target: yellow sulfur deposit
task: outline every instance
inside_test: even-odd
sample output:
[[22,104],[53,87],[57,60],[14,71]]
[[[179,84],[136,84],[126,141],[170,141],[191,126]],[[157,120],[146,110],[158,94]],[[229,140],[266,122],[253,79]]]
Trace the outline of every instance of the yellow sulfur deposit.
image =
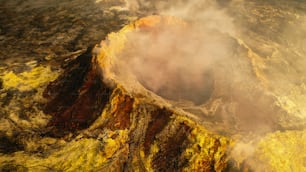
[[255,157],[257,166],[253,168],[259,171],[282,172],[286,172],[290,171],[295,172],[299,172],[306,171],[306,129],[301,131],[293,131],[277,132],[269,134],[262,139],[259,143],[257,148],[255,152]]
[[27,91],[38,88],[38,87],[43,86],[50,82],[58,77],[58,72],[54,72],[52,71],[50,66],[40,66],[32,68],[30,71],[26,71],[19,74],[16,74],[12,71],[7,71],[0,75],[0,77],[3,81],[3,85],[4,89],[11,89],[9,88],[17,89],[20,91]]
[[[98,76],[110,86],[111,96],[106,98],[106,104],[97,115],[97,119],[90,126],[66,135],[61,138],[53,138],[39,135],[24,141],[25,148],[8,154],[0,154],[0,169],[16,169],[16,171],[31,171],[35,172],[44,171],[126,171],[213,171],[222,172],[229,166],[229,158],[233,158],[235,168],[239,170],[251,169],[257,171],[277,172],[288,171],[299,172],[306,171],[306,130],[294,130],[281,132],[277,130],[267,132],[255,138],[249,139],[250,144],[241,144],[237,140],[249,135],[237,133],[239,139],[229,134],[220,135],[208,130],[204,123],[207,117],[203,120],[197,116],[176,107],[169,101],[144,88],[138,80],[116,75],[118,71],[111,69],[117,63],[116,58],[128,40],[127,34],[139,29],[154,27],[163,21],[169,24],[177,24],[186,25],[181,20],[170,17],[151,16],[140,20],[126,26],[118,32],[112,33],[93,50],[94,56],[92,63],[99,71]],[[43,87],[58,76],[58,72],[53,72],[50,67],[39,66],[18,74],[11,72],[6,72],[1,75],[4,90],[15,89],[22,91],[27,91]],[[239,41],[240,45],[247,49],[247,53],[250,57],[251,62],[255,75],[265,89],[269,83],[263,72],[266,66],[260,59],[243,41]],[[275,96],[279,104],[271,101],[290,113],[295,113],[303,104],[293,100],[294,96],[286,97]],[[226,117],[237,115],[229,112],[235,108],[224,106],[221,110],[217,107],[211,106],[214,112],[224,113]],[[219,127],[217,123],[223,125],[222,120],[217,121],[219,116],[215,116],[216,122],[212,124],[212,129]],[[224,100],[221,94],[215,100],[222,104]],[[92,98],[100,99],[105,98],[102,94],[96,95]],[[297,89],[296,95],[302,94],[305,89]],[[230,147],[238,150],[236,154],[229,151]],[[242,108],[241,114],[251,113]],[[219,91],[231,92],[222,87]],[[11,121],[15,121],[15,116],[11,115]],[[254,110],[258,110],[261,106],[255,106]],[[249,99],[241,99],[240,103]],[[229,125],[235,125],[230,120]],[[247,121],[252,125],[253,120]],[[302,102],[304,99],[297,96]],[[29,129],[33,123],[29,123]]]

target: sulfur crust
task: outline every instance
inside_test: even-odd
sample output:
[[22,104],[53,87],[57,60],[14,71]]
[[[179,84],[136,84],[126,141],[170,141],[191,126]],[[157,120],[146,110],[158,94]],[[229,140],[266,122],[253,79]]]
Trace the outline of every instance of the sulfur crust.
[[46,158],[43,158],[27,154],[23,152],[19,152],[15,153],[13,157],[8,155],[0,156],[0,163],[2,164],[5,162],[13,161],[16,163],[28,168],[28,170],[33,172],[53,170],[60,171],[64,170],[68,172],[79,171],[96,171],[101,169],[114,155],[125,143],[128,136],[127,131],[123,130],[121,131],[116,131],[117,137],[112,139],[111,137],[114,133],[110,132],[107,137],[103,138],[103,145],[99,140],[95,139],[85,139],[85,138],[67,143],[57,151],[56,150]]
[[[129,129],[112,131],[104,129],[102,140],[86,138],[81,138],[67,143],[63,141],[59,146],[43,158],[35,155],[31,155],[25,152],[17,152],[11,155],[0,155],[0,164],[14,162],[28,168],[28,171],[38,172],[43,171],[101,171],[101,167],[107,166],[111,159],[121,153],[127,154],[128,151]],[[258,164],[259,171],[269,171],[273,172],[292,171],[306,171],[306,129],[299,131],[295,131],[277,132],[266,135],[255,148],[255,160]],[[209,169],[208,164],[204,164],[206,159],[214,162],[214,171],[221,171],[226,165],[226,155],[228,146],[234,144],[230,139],[209,133],[204,127],[183,116],[175,115],[172,120],[175,123],[183,122],[187,125],[192,128],[191,134],[187,137],[191,143],[182,155],[188,159],[188,164],[183,171],[200,171],[204,169]],[[11,71],[7,72],[0,76],[3,81],[3,89],[7,90],[12,88],[21,91],[27,91],[38,88],[55,79],[59,74],[52,71],[50,67],[38,66],[29,71],[18,74]],[[126,26],[118,32],[109,34],[108,39],[102,42],[101,51],[97,56],[99,64],[102,68],[107,68],[112,65],[112,61],[123,48],[127,39],[126,34],[140,27],[147,27],[151,24],[140,19],[138,22]],[[294,98],[299,99],[294,96],[302,93],[293,91],[291,97],[278,97],[279,105],[290,113],[296,113],[296,106],[302,106],[303,103],[297,104]],[[157,154],[160,149],[160,143],[154,141],[150,148],[150,154],[146,157],[143,150],[140,150],[140,156],[144,163],[145,168],[149,171],[153,171],[152,164],[153,157]],[[119,97],[114,96],[110,103],[106,107],[101,116],[89,129],[97,128],[105,122],[111,113],[111,107],[117,107]],[[260,71],[264,66],[255,60],[254,70],[264,86],[268,84],[265,77]],[[131,130],[136,127],[137,123],[132,123]],[[108,76],[112,77],[111,72],[106,70]],[[255,56],[252,52],[248,52],[251,57]],[[305,90],[305,84],[300,87]],[[135,103],[139,100],[135,98]],[[156,21],[160,21],[159,17]],[[304,102],[303,98],[300,102]]]
[[10,89],[10,88],[19,90],[20,91],[29,91],[40,87],[45,85],[49,82],[54,80],[58,77],[59,73],[58,72],[54,72],[52,71],[50,66],[39,66],[34,68],[29,71],[26,71],[19,74],[16,74],[12,71],[4,72],[0,77],[3,81],[3,89]]
[[295,172],[306,171],[306,130],[299,131],[295,131],[277,132],[269,134],[260,141],[257,148],[255,153],[255,157],[262,168],[258,170],[277,172],[286,172],[291,171]]

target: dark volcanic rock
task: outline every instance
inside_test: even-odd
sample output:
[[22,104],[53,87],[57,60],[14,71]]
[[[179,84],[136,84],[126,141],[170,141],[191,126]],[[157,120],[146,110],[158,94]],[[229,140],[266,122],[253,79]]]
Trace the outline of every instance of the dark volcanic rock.
[[91,62],[93,61],[91,53],[91,48],[88,48],[88,50],[66,66],[65,72],[56,80],[49,84],[44,92],[44,96],[49,99],[49,101],[44,109],[45,113],[52,115],[52,119],[47,126],[55,127],[55,133],[63,135],[67,131],[74,131],[77,129],[83,129],[88,127],[101,113],[104,107],[109,100],[111,89],[106,86],[98,74],[97,69],[95,69]]

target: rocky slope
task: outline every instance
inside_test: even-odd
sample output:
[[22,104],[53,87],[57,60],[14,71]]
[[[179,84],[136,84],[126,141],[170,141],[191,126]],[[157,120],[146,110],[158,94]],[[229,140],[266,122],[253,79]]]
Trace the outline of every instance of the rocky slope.
[[[175,94],[163,91],[174,88],[169,84],[162,85],[164,89],[156,89],[150,80],[144,79],[149,72],[139,75],[131,62],[125,60],[125,54],[139,52],[130,51],[131,47],[140,45],[148,52],[156,50],[146,44],[137,44],[133,38],[135,44],[129,44],[129,34],[143,28],[152,28],[161,19],[157,16],[130,23],[137,16],[149,15],[159,12],[164,15],[174,14],[167,9],[170,5],[161,1],[142,3],[138,1],[129,1],[127,8],[124,1],[58,1],[54,2],[44,1],[37,3],[29,1],[1,1],[1,13],[0,90],[1,105],[0,116],[0,170],[5,171],[305,171],[305,106],[305,46],[303,37],[305,32],[306,4],[301,1],[217,1],[213,4],[205,4],[218,12],[207,13],[214,16],[212,25],[205,15],[209,33],[207,40],[201,35],[174,30],[171,34],[180,34],[180,39],[173,38],[181,48],[192,44],[194,39],[209,41],[213,45],[222,45],[216,50],[205,47],[199,47],[213,55],[225,57],[218,61],[209,61],[210,67],[205,73],[205,80],[200,82],[204,87],[190,89],[185,81],[172,82],[178,93],[186,92],[191,94]],[[179,26],[187,27],[190,32],[190,25],[198,25],[203,16],[191,15],[195,20],[180,13],[174,13],[180,18],[162,19]],[[174,70],[165,70],[157,65],[157,69],[171,77],[195,74],[184,68],[178,73]],[[153,28],[153,35],[157,44],[160,38]],[[134,3],[138,4],[137,8],[128,8]],[[115,31],[105,38],[106,32]],[[169,63],[170,56],[162,63]],[[194,86],[198,83],[189,79]],[[160,76],[157,70],[153,76]],[[121,70],[126,67],[134,70]],[[224,25],[229,19],[231,24]],[[199,64],[183,61],[192,65]],[[216,27],[213,23],[222,24]],[[209,12],[211,8],[203,8]],[[168,78],[162,75],[161,79]]]

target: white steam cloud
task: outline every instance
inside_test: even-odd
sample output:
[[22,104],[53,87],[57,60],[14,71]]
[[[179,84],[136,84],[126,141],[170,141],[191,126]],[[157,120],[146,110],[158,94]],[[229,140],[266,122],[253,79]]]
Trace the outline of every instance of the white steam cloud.
[[[212,0],[188,0],[190,1],[182,0],[167,0],[169,1],[163,0],[152,1],[140,0],[125,0],[127,8],[131,11],[135,12],[143,8],[148,9],[154,9],[156,13],[161,14],[159,15],[173,16],[189,21],[193,21],[199,23],[197,24],[205,25],[205,27],[218,29],[219,31],[234,34],[235,32],[235,27],[233,23],[233,19],[226,13],[225,9],[223,9],[218,6],[216,1]],[[230,2],[232,1],[227,1]]]
[[[254,131],[261,133],[277,130],[281,116],[286,116],[287,112],[283,108],[289,100],[287,96],[278,97],[270,88],[280,87],[282,85],[290,85],[282,71],[268,60],[280,63],[284,57],[274,57],[280,51],[275,51],[267,61],[256,48],[268,52],[267,48],[276,44],[268,38],[263,38],[260,32],[244,31],[253,28],[246,26],[246,22],[253,23],[254,15],[251,21],[242,20],[237,21],[237,15],[229,15],[229,8],[239,9],[241,14],[245,12],[249,15],[247,8],[242,6],[247,2],[240,0],[223,1],[219,0],[214,1],[206,0],[151,1],[127,0],[128,7],[132,10],[140,10],[144,8],[155,9],[157,14],[176,17],[185,20],[188,26],[163,26],[157,31],[137,31],[127,36],[129,40],[117,61],[122,64],[120,70],[124,73],[133,73],[144,86],[156,93],[171,100],[187,100],[201,106],[203,115],[212,116],[228,125],[234,126],[237,130],[245,132]],[[303,110],[299,103],[294,110]],[[265,75],[268,70],[272,73],[272,77]],[[303,67],[304,62],[297,63],[291,62]],[[251,32],[252,36],[243,34]],[[264,64],[272,65],[265,68]],[[268,46],[262,42],[272,44]],[[238,19],[242,19],[239,15]]]
[[188,22],[187,26],[180,25],[172,26],[161,26],[158,31],[142,31],[134,32],[128,36],[128,41],[118,60],[122,65],[120,68],[130,72],[137,76],[139,81],[151,90],[167,98],[176,100],[183,99],[187,99],[192,101],[197,104],[204,103],[209,97],[211,93],[213,85],[212,74],[212,66],[219,61],[225,60],[233,55],[232,43],[227,34],[234,34],[235,29],[231,18],[221,9],[217,9],[216,4],[211,1],[199,1],[195,0],[186,2],[180,1],[172,1],[167,3],[164,1],[158,1],[154,3],[133,0],[129,0],[126,5],[132,10],[136,10],[142,7],[146,7],[151,6],[158,10],[158,13],[165,16],[175,16]]
[[134,74],[142,84],[153,91],[167,98],[176,100],[181,99],[190,99],[197,103],[201,103],[201,96],[205,99],[207,96],[210,87],[212,87],[212,81],[210,77],[212,63],[215,63],[228,57],[231,53],[229,41],[224,38],[224,35],[218,35],[218,32],[206,28],[195,26],[188,26],[186,27],[178,25],[176,26],[162,26],[156,31],[140,31],[134,32],[128,35],[128,41],[118,59],[122,63],[121,70],[127,71]]
[[[188,24],[166,25],[157,26],[159,29],[145,30],[138,30],[128,35],[128,40],[122,53],[118,56],[117,61],[116,72],[120,71],[121,75],[132,73],[145,87],[163,97],[171,100],[187,102],[199,107],[201,113],[196,114],[212,117],[216,120],[241,132],[254,131],[260,133],[264,133],[268,131],[275,130],[277,126],[278,115],[283,113],[275,104],[275,100],[262,84],[263,80],[262,75],[256,65],[258,65],[256,59],[248,46],[240,42],[237,38],[240,33],[236,33],[237,29],[234,23],[234,18],[229,15],[227,9],[220,6],[217,1],[203,0],[194,0],[186,1],[181,0],[177,1],[158,1],[142,3],[142,1],[128,1],[129,8],[136,7],[133,10],[150,7],[156,9],[159,14],[166,16],[174,16],[185,21]],[[238,3],[238,1],[228,1],[228,3]]]

